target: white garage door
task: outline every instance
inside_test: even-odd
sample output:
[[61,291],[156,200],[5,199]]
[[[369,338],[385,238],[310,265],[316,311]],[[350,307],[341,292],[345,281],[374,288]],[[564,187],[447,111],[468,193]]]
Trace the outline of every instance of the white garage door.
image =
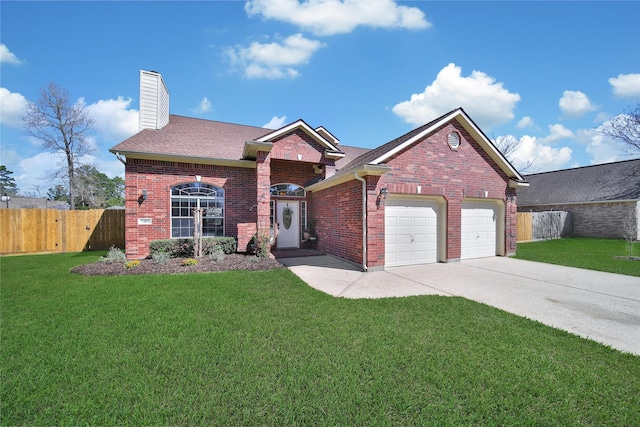
[[388,199],[385,203],[385,266],[389,267],[418,264],[433,263],[437,262],[438,256],[437,232],[438,228],[438,204],[433,202],[414,200],[398,200]]
[[498,216],[498,204],[490,202],[465,202],[462,204],[461,219],[461,259],[467,259],[485,257],[496,256],[497,229],[496,225]]

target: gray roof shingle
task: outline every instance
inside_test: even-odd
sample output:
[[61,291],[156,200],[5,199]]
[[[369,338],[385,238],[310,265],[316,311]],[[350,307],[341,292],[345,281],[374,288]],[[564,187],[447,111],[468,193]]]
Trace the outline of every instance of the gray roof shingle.
[[145,129],[111,148],[111,152],[125,152],[204,158],[238,160],[242,158],[244,145],[246,141],[254,140],[274,131],[270,129],[185,117],[171,114],[168,125],[160,130]]
[[527,188],[518,189],[518,203],[519,207],[528,206],[555,204],[623,200],[640,200],[640,159],[590,166],[528,175],[524,176],[531,185]]

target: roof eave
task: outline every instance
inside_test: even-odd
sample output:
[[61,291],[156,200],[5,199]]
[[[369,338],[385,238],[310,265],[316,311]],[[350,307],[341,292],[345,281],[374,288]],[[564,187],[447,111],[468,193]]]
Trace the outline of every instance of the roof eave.
[[374,164],[380,164],[388,159],[436,130],[451,120],[456,119],[482,147],[487,153],[507,175],[510,179],[520,182],[526,182],[522,175],[519,173],[497,149],[464,111],[461,107],[442,117],[436,122],[424,130],[393,149],[381,155],[369,163]]
[[529,182],[525,181],[520,181],[513,179],[509,179],[509,188],[517,188],[528,187],[530,186]]
[[355,174],[361,177],[368,176],[382,176],[391,170],[391,167],[386,165],[378,165],[367,164],[351,169],[347,171],[341,172],[329,178],[311,185],[305,188],[306,191],[320,191],[355,179]]
[[247,168],[256,168],[255,160],[238,159],[238,160],[231,159],[213,158],[198,157],[166,154],[137,152],[122,150],[112,150],[108,150],[115,155],[123,155],[127,158],[134,158],[138,159],[177,162],[225,166]]
[[263,136],[257,139],[257,141],[266,142],[287,134],[297,129],[301,129],[326,149],[330,151],[341,152],[338,148],[323,137],[316,130],[312,128],[306,123],[300,119],[296,121]]
[[246,141],[244,147],[242,155],[243,159],[248,159],[255,160],[259,151],[270,152],[273,147],[273,143],[269,142],[257,141]]

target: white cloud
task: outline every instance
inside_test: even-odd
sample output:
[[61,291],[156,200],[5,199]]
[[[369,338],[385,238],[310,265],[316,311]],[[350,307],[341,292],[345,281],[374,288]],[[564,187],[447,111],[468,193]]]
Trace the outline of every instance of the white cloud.
[[294,67],[307,63],[315,51],[324,46],[322,42],[308,39],[298,33],[285,39],[280,43],[276,42],[266,43],[253,42],[247,47],[228,48],[225,52],[234,66],[238,66],[244,70],[245,78],[265,78],[269,79],[294,78],[301,75]]
[[522,169],[532,162],[531,170],[526,172],[542,172],[561,169],[567,167],[571,160],[572,152],[571,148],[567,147],[555,148],[548,145],[532,136],[526,135],[519,139],[520,143],[517,150],[515,150],[511,156],[512,163],[516,169]]
[[640,98],[640,74],[619,74],[617,78],[611,78],[607,81],[613,86],[613,91],[615,95],[620,97],[635,98]]
[[627,153],[626,146],[622,143],[602,133],[604,128],[610,126],[611,122],[608,121],[594,129],[583,129],[578,131],[576,137],[576,141],[582,145],[586,146],[585,150],[591,158],[590,164],[600,164],[623,160],[631,157]]
[[524,116],[517,124],[516,127],[521,129],[524,128],[529,128],[534,126],[534,122],[532,118],[528,116]]
[[565,116],[573,118],[578,118],[591,111],[595,110],[596,108],[585,94],[579,91],[571,91],[567,90],[563,92],[563,97],[560,99],[559,104],[560,108]]
[[415,7],[399,6],[392,0],[309,0],[301,2],[297,0],[250,0],[245,5],[245,10],[249,16],[261,16],[265,18],[291,23],[315,34],[324,36],[349,33],[359,26],[366,26],[374,28],[401,29],[424,29],[431,25],[425,18],[424,12]]
[[282,127],[286,122],[286,116],[279,117],[275,116],[273,116],[273,117],[269,122],[262,126],[263,128],[274,129],[278,129]]
[[[119,142],[129,137],[138,132],[139,128],[139,111],[128,108],[133,100],[131,98],[125,99],[120,96],[116,99],[100,100],[92,104],[86,105],[86,109],[95,121],[99,138],[108,142]],[[84,105],[84,99],[80,98],[78,102]]]
[[6,63],[18,65],[22,63],[22,62],[15,54],[11,52],[5,44],[1,43],[0,44],[0,63]]
[[19,93],[13,93],[4,87],[0,87],[0,123],[13,127],[22,128],[22,116],[24,115],[27,104],[27,101],[25,97]]
[[575,136],[573,132],[560,124],[555,124],[553,125],[549,125],[549,129],[550,133],[547,137],[542,138],[538,141],[541,143],[551,143],[555,142],[559,140],[572,138]]
[[206,96],[199,103],[197,108],[192,109],[190,110],[194,113],[206,113],[212,111],[212,107],[211,103]]
[[411,95],[410,100],[401,102],[393,107],[392,111],[409,123],[420,125],[424,124],[455,108],[462,107],[484,131],[495,125],[507,122],[514,117],[513,111],[520,98],[519,94],[510,92],[503,88],[503,83],[496,82],[494,78],[482,72],[474,70],[469,77],[461,77],[461,68],[452,63],[441,69],[434,81],[421,93]]

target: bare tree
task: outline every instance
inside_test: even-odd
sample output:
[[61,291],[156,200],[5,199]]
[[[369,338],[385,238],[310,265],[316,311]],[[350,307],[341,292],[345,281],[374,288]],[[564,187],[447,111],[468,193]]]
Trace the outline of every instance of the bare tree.
[[623,235],[625,239],[629,245],[629,259],[632,259],[632,255],[633,243],[638,240],[639,211],[639,207],[632,207],[628,209],[627,215],[623,219]]
[[624,113],[617,116],[611,121],[611,125],[603,129],[602,132],[606,135],[623,142],[627,147],[630,153],[640,153],[640,102],[634,107],[629,107]]
[[[494,138],[496,147],[504,156],[511,163],[513,163],[513,156],[521,144],[521,140],[516,139],[515,136],[510,135]],[[526,171],[531,168],[536,158],[528,160],[526,164],[521,168],[519,170],[521,173]]]
[[63,153],[66,161],[56,172],[56,176],[64,181],[68,185],[71,210],[75,209],[76,187],[76,171],[79,166],[81,157],[96,150],[88,140],[94,128],[94,122],[84,105],[71,103],[67,91],[51,82],[47,87],[41,89],[41,96],[37,102],[29,102],[23,119],[27,133],[41,141],[44,148],[54,153]]

